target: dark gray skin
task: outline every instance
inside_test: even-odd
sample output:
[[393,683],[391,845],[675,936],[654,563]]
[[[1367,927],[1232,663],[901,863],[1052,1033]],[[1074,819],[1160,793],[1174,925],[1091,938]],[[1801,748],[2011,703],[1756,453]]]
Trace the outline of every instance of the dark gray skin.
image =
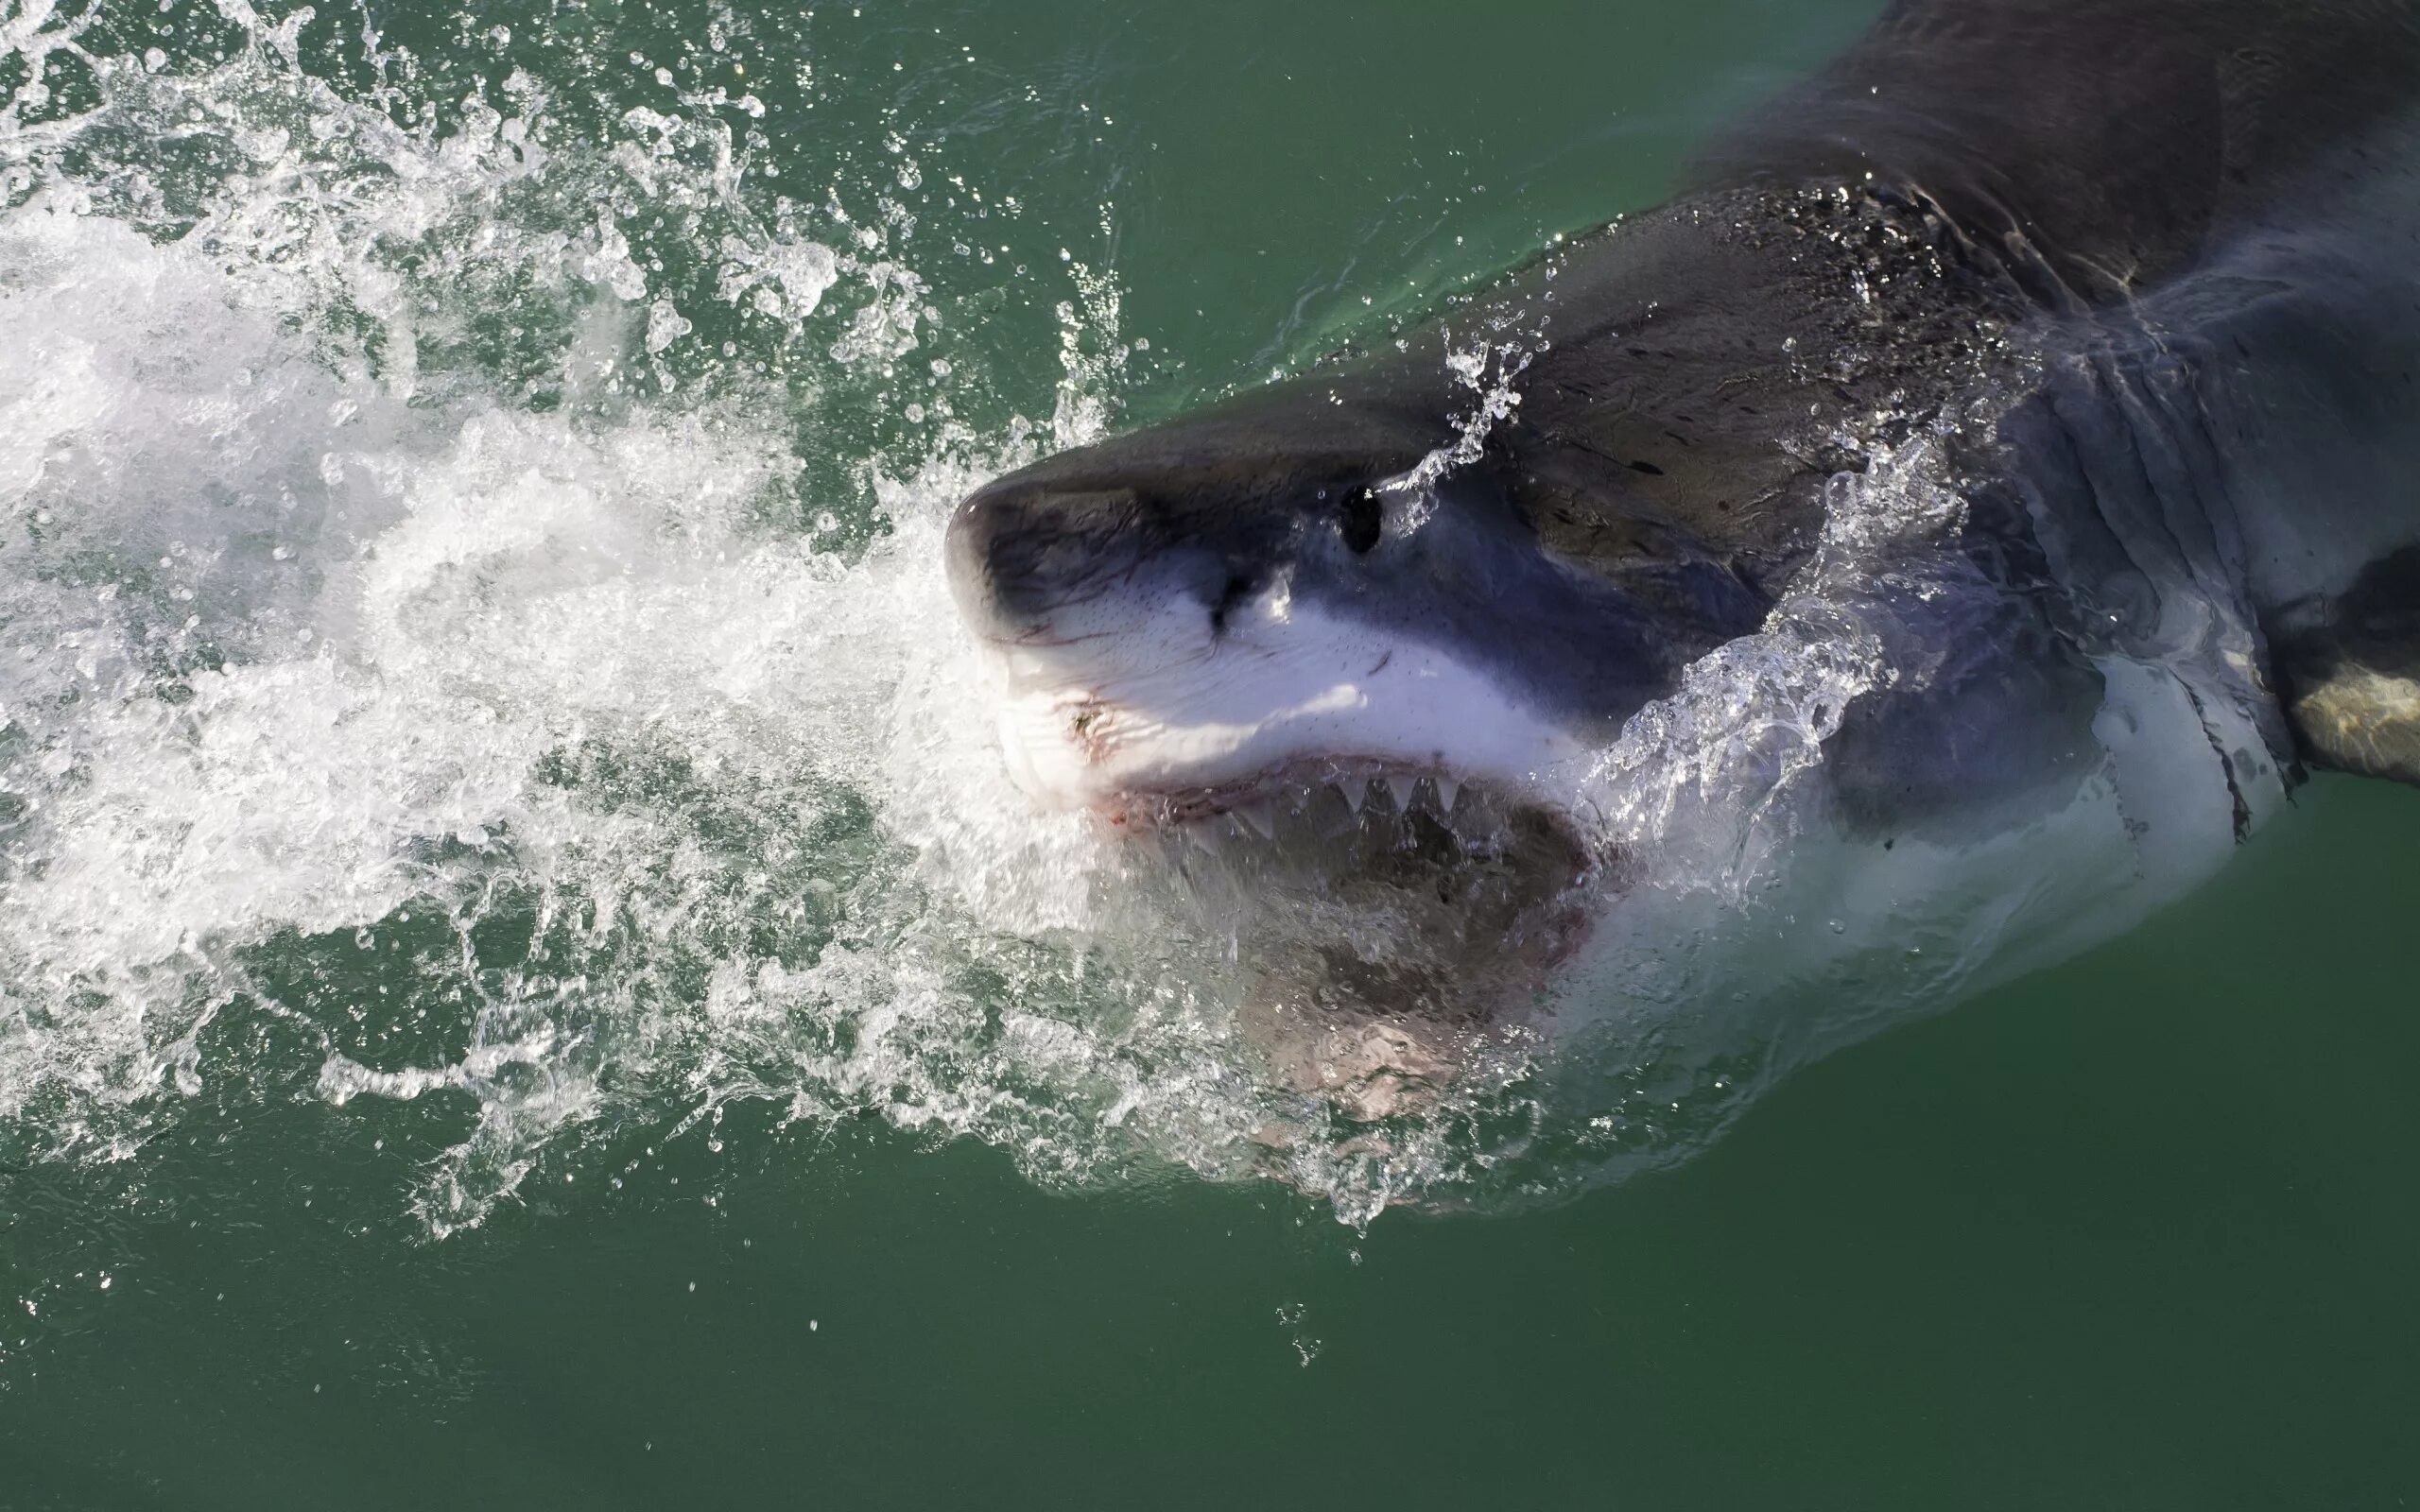
[[[1860,698],[1828,752],[1842,813],[1887,833],[2067,777],[2099,696],[2096,654],[2175,654],[2205,605],[2240,633],[2205,638],[2267,750],[2221,747],[2231,782],[2290,774],[2302,760],[2420,782],[2420,711],[2362,695],[2360,673],[2420,674],[2420,213],[2414,213],[2414,110],[2420,110],[2420,0],[1899,0],[1855,48],[1714,143],[1673,201],[1570,246],[1393,349],[1356,355],[1180,420],[1046,459],[970,496],[950,528],[951,574],[971,624],[998,639],[1047,633],[1053,612],[1137,576],[1212,619],[1284,567],[1301,593],[1409,636],[1445,639],[1577,730],[1607,736],[1713,647],[1755,629],[1804,566],[1824,524],[1826,482],[1914,436],[1943,433],[1968,512],[1958,531],[1921,547],[1961,590],[1906,609],[1903,650],[1926,668],[1902,690]],[[1530,352],[1515,410],[1438,490],[1439,514],[1404,548],[1376,544],[1388,500],[1369,491],[1453,440],[1478,397],[1446,372],[1444,355],[1493,331]],[[1947,427],[1983,394],[1994,400],[1979,422]]]

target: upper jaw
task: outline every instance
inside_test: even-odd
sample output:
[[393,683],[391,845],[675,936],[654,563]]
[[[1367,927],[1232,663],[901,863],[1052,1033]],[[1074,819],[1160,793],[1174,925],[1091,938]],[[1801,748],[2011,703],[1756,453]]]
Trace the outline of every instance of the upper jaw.
[[1327,613],[1314,604],[1263,601],[1253,610],[1268,622],[1241,621],[1224,638],[1204,639],[1177,609],[1132,614],[1096,642],[1070,646],[997,646],[991,655],[1000,739],[1019,784],[1044,808],[1220,813],[1275,781],[1322,775],[1443,777],[1448,783],[1478,782],[1508,792],[1536,787],[1584,751],[1580,742],[1496,674],[1453,651]]
[[1364,842],[1376,843],[1417,820],[1435,836],[1483,847],[1514,821],[1549,828],[1573,855],[1586,850],[1576,795],[1586,751],[1576,742],[1535,723],[1522,724],[1509,708],[1474,722],[1491,728],[1497,739],[1441,740],[1436,730],[1421,730],[1417,740],[1379,740],[1389,730],[1342,724],[1330,743],[1311,744],[1288,737],[1295,731],[1237,726],[1174,724],[1086,690],[1016,699],[1001,711],[1003,748],[1017,784],[1046,810],[1085,813],[1112,833],[1130,836],[1202,833],[1317,850],[1359,831]]
[[1327,793],[1356,816],[1368,805],[1390,805],[1399,817],[1419,811],[1449,819],[1461,808],[1466,794],[1486,794],[1493,803],[1540,808],[1550,806],[1518,787],[1441,766],[1408,764],[1380,758],[1322,755],[1299,757],[1246,774],[1219,780],[1166,781],[1145,785],[1103,789],[1089,805],[1091,812],[1113,827],[1133,832],[1202,823],[1229,815],[1241,815],[1256,827],[1267,829],[1269,810],[1282,803],[1299,810]]
[[1585,752],[1577,741],[1509,707],[1461,713],[1472,729],[1448,729],[1452,713],[1416,707],[1399,718],[1374,709],[1361,690],[1341,689],[1265,713],[1263,720],[1181,717],[1167,710],[1116,702],[1088,692],[1011,699],[997,708],[1002,747],[1018,786],[1046,810],[1082,810],[1128,831],[1179,825],[1250,807],[1291,788],[1334,787],[1355,812],[1380,788],[1392,793],[1396,809],[1408,809],[1411,788],[1423,787],[1441,813],[1451,815],[1464,788],[1477,788],[1528,808],[1564,808],[1554,796]]

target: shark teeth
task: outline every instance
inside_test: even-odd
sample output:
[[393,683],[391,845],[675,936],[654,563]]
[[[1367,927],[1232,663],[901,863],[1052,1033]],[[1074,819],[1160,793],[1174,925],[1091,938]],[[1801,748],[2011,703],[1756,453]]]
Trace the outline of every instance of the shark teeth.
[[1517,802],[1502,799],[1493,788],[1443,773],[1340,764],[1322,771],[1274,779],[1255,789],[1175,796],[1144,812],[1136,830],[1164,828],[1204,843],[1205,850],[1232,854],[1239,845],[1257,854],[1265,845],[1309,850],[1347,842],[1352,835],[1403,845],[1421,835],[1435,844],[1434,829],[1441,826],[1467,849],[1494,844]]

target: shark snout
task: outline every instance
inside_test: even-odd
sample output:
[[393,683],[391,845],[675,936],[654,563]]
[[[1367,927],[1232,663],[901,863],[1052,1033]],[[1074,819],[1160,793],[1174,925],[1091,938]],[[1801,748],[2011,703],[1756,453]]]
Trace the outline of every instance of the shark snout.
[[947,531],[946,567],[958,607],[971,630],[995,643],[1036,645],[1099,637],[1129,619],[1177,614],[1216,639],[1238,606],[1280,583],[1288,573],[1288,532],[1248,511],[1215,521],[1150,500],[1135,488],[1060,478],[1046,466],[995,480],[960,504]]
[[945,549],[948,576],[959,610],[970,627],[986,638],[1012,643],[1049,633],[1059,613],[1132,577],[1152,553],[1151,532],[1142,527],[1139,501],[1132,489],[1063,489],[1013,474],[985,487],[962,501],[948,527]]

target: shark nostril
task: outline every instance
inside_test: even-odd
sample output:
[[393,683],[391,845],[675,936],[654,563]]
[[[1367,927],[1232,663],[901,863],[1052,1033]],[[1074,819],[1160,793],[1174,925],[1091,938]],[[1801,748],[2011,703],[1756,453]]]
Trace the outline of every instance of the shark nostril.
[[1230,574],[1219,598],[1210,610],[1210,623],[1214,635],[1224,634],[1230,611],[1251,595],[1253,586],[1251,578],[1239,574]]
[[1357,555],[1364,555],[1375,547],[1381,536],[1383,521],[1383,506],[1374,490],[1365,486],[1350,490],[1343,502],[1339,530],[1344,544]]

